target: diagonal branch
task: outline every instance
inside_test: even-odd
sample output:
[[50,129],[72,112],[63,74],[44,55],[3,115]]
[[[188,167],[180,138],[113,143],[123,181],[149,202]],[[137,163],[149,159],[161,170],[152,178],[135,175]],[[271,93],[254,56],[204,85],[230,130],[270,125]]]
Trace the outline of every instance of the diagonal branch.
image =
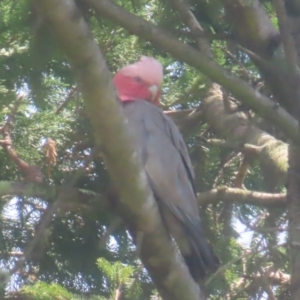
[[200,290],[189,274],[187,268],[177,257],[177,253],[168,237],[159,215],[157,206],[147,183],[146,175],[141,168],[140,163],[136,158],[137,154],[130,141],[130,136],[121,109],[116,99],[116,93],[108,70],[103,57],[88,28],[82,16],[72,0],[34,0],[35,6],[51,28],[61,47],[67,56],[77,78],[94,131],[95,142],[97,146],[101,146],[101,150],[104,155],[106,166],[120,194],[120,206],[118,212],[133,233],[141,232],[143,237],[140,247],[141,258],[144,264],[162,296],[166,299],[200,299]]
[[186,24],[190,29],[192,33],[196,38],[196,42],[199,49],[201,51],[206,55],[209,57],[212,57],[212,54],[210,46],[207,40],[208,39],[200,38],[199,33],[203,36],[204,35],[204,31],[192,12],[189,8],[188,5],[188,0],[171,0],[171,4],[175,7],[178,13]]
[[65,100],[60,104],[55,113],[58,114],[63,110],[74,96],[75,95],[77,91],[77,87],[75,86],[74,88],[73,86]]

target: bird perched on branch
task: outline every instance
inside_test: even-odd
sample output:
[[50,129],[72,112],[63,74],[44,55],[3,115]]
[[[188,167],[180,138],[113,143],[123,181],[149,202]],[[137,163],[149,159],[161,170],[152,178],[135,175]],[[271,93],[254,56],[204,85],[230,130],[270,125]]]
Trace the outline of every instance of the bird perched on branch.
[[201,225],[194,182],[194,173],[185,143],[178,129],[172,120],[164,114],[158,106],[160,95],[160,88],[163,78],[163,67],[155,58],[142,56],[140,61],[124,67],[118,71],[114,77],[114,83],[123,107],[124,114],[132,131],[141,161],[147,175],[148,181],[159,207],[163,221],[168,231],[175,240],[194,280],[198,281],[204,278],[207,273],[217,271],[219,261],[206,239]]

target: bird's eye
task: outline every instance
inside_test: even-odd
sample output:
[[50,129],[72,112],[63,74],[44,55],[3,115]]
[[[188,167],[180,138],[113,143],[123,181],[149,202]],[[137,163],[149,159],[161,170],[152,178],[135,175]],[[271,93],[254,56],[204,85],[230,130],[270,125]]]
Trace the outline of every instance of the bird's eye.
[[142,79],[138,76],[134,77],[134,79],[135,81],[140,83],[141,81],[142,83]]

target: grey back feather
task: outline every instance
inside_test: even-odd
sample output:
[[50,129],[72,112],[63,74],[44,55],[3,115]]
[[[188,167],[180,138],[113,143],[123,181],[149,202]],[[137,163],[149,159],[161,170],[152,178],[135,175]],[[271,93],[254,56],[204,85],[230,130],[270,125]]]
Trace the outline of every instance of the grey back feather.
[[163,218],[165,218],[166,225],[178,244],[183,256],[197,256],[191,259],[196,260],[200,269],[201,277],[205,276],[205,269],[215,270],[218,264],[218,260],[215,256],[210,246],[207,242],[202,231],[197,201],[194,184],[194,173],[188,153],[186,145],[178,129],[172,120],[168,117],[157,107],[152,104],[142,100],[127,102],[123,103],[123,109],[129,125],[135,139],[136,147],[140,152],[140,157],[148,177],[150,185],[161,209]]

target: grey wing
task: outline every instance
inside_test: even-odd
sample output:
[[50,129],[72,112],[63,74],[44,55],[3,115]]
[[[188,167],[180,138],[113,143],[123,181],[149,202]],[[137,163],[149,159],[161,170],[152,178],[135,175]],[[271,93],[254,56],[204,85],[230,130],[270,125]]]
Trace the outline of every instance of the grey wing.
[[194,173],[191,164],[186,146],[180,133],[173,121],[163,114],[159,108],[145,101],[134,101],[123,104],[123,109],[137,144],[137,149],[139,149],[144,167],[150,179],[155,186],[155,191],[159,197],[165,201],[170,205],[175,206],[189,214],[199,217],[197,203],[194,190]]
[[149,177],[154,190],[158,197],[170,208],[177,218],[182,218],[183,214],[190,217],[199,218],[198,205],[195,195],[194,184],[194,174],[189,157],[187,148],[179,131],[173,121],[164,115],[160,109],[146,102],[142,105],[145,110],[143,121],[144,129],[146,133],[144,142],[145,146],[144,151],[144,163],[145,169]]
[[196,192],[194,183],[195,177],[193,169],[186,144],[183,139],[182,136],[177,127],[174,123],[172,119],[165,115],[161,112],[161,114],[165,122],[165,124],[166,130],[176,149],[179,153],[181,157],[181,161],[183,164],[185,168],[186,174],[192,186],[195,196]]
[[135,101],[124,106],[126,116],[136,139],[137,146],[140,150],[142,161],[149,180],[150,185],[161,209],[162,215],[168,229],[175,239],[182,253],[193,276],[202,278],[205,274],[205,269],[209,269],[214,270],[217,264],[217,260],[206,240],[202,231],[197,201],[194,186],[194,174],[186,146],[180,133],[173,121],[163,114],[160,109],[145,101]]

